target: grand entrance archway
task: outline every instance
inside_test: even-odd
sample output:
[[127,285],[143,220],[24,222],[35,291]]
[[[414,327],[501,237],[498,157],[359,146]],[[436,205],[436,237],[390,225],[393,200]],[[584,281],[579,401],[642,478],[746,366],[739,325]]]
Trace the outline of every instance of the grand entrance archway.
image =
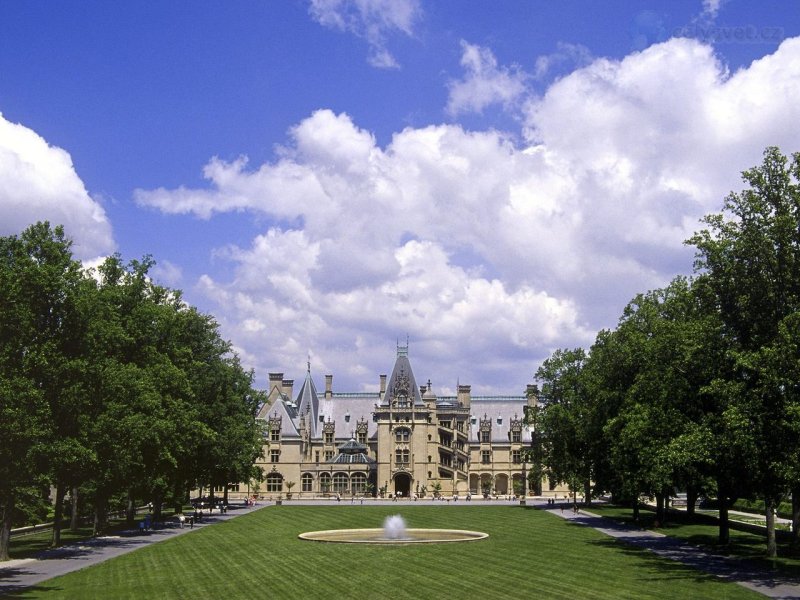
[[397,473],[394,478],[394,485],[395,493],[401,496],[406,498],[410,496],[411,486],[411,476],[407,473]]

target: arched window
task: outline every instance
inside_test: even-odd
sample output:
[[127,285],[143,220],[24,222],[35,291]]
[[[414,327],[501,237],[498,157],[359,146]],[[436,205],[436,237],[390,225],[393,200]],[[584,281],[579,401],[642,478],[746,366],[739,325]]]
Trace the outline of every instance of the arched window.
[[304,473],[301,478],[301,492],[311,492],[313,489],[313,476],[309,473]]
[[334,473],[333,480],[333,492],[341,494],[347,492],[348,488],[348,478],[347,474],[342,472]]
[[320,484],[320,490],[324,493],[330,492],[331,488],[331,477],[329,473],[321,473],[319,478]]
[[266,482],[266,488],[267,492],[281,492],[283,484],[283,476],[278,473],[271,473],[267,475]]
[[355,494],[364,494],[366,491],[366,487],[367,479],[365,473],[354,473],[351,477],[351,482],[352,492]]
[[405,443],[409,442],[410,438],[410,429],[402,427],[395,430],[395,441],[398,443]]

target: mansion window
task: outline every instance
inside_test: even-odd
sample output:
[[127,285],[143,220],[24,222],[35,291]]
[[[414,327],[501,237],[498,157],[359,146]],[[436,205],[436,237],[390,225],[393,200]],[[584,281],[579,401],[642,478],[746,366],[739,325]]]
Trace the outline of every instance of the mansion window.
[[366,445],[367,441],[367,432],[365,431],[358,431],[357,434],[357,439],[358,443]]
[[273,442],[280,442],[281,437],[280,434],[280,430],[278,429],[271,429],[270,432],[270,441]]
[[520,450],[515,450],[511,451],[512,463],[516,464],[520,464],[521,462],[521,454]]
[[275,473],[270,473],[266,479],[266,488],[267,492],[278,492],[282,491],[283,478],[281,474]]
[[491,433],[490,430],[483,430],[480,432],[481,438],[481,443],[490,443],[490,437]]
[[521,441],[521,431],[519,430],[512,430],[511,435],[511,439],[512,443],[520,443]]
[[309,473],[304,473],[301,478],[301,492],[309,492],[313,491],[313,476]]
[[271,463],[275,463],[279,462],[280,458],[280,450],[276,450],[272,449],[274,450],[270,450],[270,461]]
[[327,444],[333,444],[334,442],[334,432],[329,431],[324,433],[324,443]]
[[367,481],[365,473],[353,473],[351,480],[351,486],[353,494],[364,494],[366,491],[366,485]]
[[240,487],[238,483],[236,484],[229,484],[228,486],[228,490],[234,492],[238,492],[240,491]]
[[324,453],[324,460],[327,461],[331,460],[334,456],[334,454],[335,454],[333,450],[325,450]]
[[409,442],[410,438],[410,430],[406,428],[399,428],[395,430],[395,441],[399,443],[405,443]]
[[440,424],[441,427],[446,429],[450,429],[451,427],[451,422],[449,421],[441,421]]
[[331,487],[331,477],[329,473],[321,473],[320,476],[320,489],[325,493],[329,492]]
[[347,474],[342,472],[334,473],[333,480],[333,490],[334,492],[342,494],[347,492],[348,484],[348,479]]
[[408,449],[398,448],[395,455],[396,463],[401,464],[408,464],[409,462],[410,454]]
[[491,462],[491,451],[487,450],[483,450],[482,452],[481,450],[481,463],[484,464],[490,464]]
[[224,486],[219,485],[215,485],[214,487],[213,485],[213,491],[216,492],[224,492]]

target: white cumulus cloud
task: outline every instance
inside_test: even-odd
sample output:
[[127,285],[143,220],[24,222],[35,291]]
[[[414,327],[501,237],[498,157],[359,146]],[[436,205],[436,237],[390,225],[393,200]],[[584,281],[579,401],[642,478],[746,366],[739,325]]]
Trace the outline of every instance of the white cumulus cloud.
[[23,125],[8,121],[0,113],[0,235],[18,234],[31,224],[40,221],[49,221],[52,226],[63,225],[66,233],[74,242],[73,250],[77,258],[90,259],[112,252],[115,248],[111,227],[102,205],[90,196],[80,178],[75,171],[70,155],[63,149],[49,145],[40,135]]
[[462,52],[461,63],[465,70],[463,78],[449,82],[449,93],[447,112],[454,116],[462,113],[475,112],[479,113],[492,104],[499,104],[506,108],[513,106],[527,91],[527,75],[517,66],[506,67],[500,66],[491,49],[461,41]]
[[691,272],[692,250],[683,244],[704,214],[720,210],[725,194],[741,187],[739,171],[759,163],[764,146],[775,144],[788,152],[800,149],[800,39],[786,40],[775,53],[731,74],[709,46],[690,39],[673,39],[620,60],[596,59],[556,81],[541,96],[520,96],[524,125],[520,142],[495,131],[468,131],[455,124],[403,129],[384,146],[346,115],[320,109],[291,129],[287,143],[275,161],[251,167],[244,158],[229,163],[213,158],[206,167],[207,188],[137,191],[138,203],[209,219],[218,211],[248,210],[273,224],[250,244],[219,249],[217,255],[232,262],[234,274],[226,280],[203,276],[197,289],[218,304],[220,321],[261,372],[302,368],[311,349],[316,369],[345,377],[345,387],[378,385],[365,376],[390,369],[395,338],[410,335],[413,355],[430,370],[417,378],[438,378],[437,390],[453,389],[457,381],[517,393],[552,348],[589,344],[599,328],[613,326],[625,303],[635,294],[667,283],[675,274]]
[[325,27],[352,34],[367,41],[369,48],[368,63],[378,68],[399,68],[399,64],[386,46],[388,36],[396,31],[409,36],[413,35],[413,28],[421,12],[418,0],[311,0],[309,12],[313,19]]

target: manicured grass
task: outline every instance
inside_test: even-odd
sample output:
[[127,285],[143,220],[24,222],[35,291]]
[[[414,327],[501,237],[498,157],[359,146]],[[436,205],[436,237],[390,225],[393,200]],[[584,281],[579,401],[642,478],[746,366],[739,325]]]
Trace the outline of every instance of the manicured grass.
[[[20,559],[33,557],[50,548],[52,537],[52,530],[45,530],[38,533],[11,537],[10,553],[11,559]],[[92,538],[93,525],[83,525],[74,532],[65,527],[61,530],[61,543],[64,545]],[[112,534],[131,528],[124,519],[109,519],[109,524],[106,534]],[[172,509],[161,512],[164,520],[172,518],[175,513]],[[134,528],[142,520],[143,514],[136,517]],[[183,511],[188,511],[188,505]]]
[[[685,541],[710,552],[747,559],[767,569],[775,568],[792,577],[800,577],[800,554],[786,543],[778,543],[779,558],[773,561],[766,558],[766,540],[765,535],[730,529],[730,542],[726,547],[718,544],[718,525],[716,520],[703,512],[692,517],[683,512],[670,513],[670,518],[667,523],[655,530],[665,534]],[[610,505],[594,505],[585,509],[602,516],[633,525],[631,508]],[[647,529],[654,529],[655,513],[647,510],[640,510],[640,518],[638,526]]]
[[[535,509],[512,506],[415,506],[398,504],[373,506],[293,506],[271,507],[156,544],[87,569],[51,580],[15,596],[26,598],[116,598],[223,598],[227,599],[280,598],[388,598],[395,599],[517,597],[637,599],[676,598],[758,598],[759,594],[615,541],[595,531]],[[395,546],[340,545],[301,541],[296,536],[303,531],[343,528],[380,527],[386,515],[401,513],[410,527],[473,529],[491,534],[483,541],[451,544]]]

